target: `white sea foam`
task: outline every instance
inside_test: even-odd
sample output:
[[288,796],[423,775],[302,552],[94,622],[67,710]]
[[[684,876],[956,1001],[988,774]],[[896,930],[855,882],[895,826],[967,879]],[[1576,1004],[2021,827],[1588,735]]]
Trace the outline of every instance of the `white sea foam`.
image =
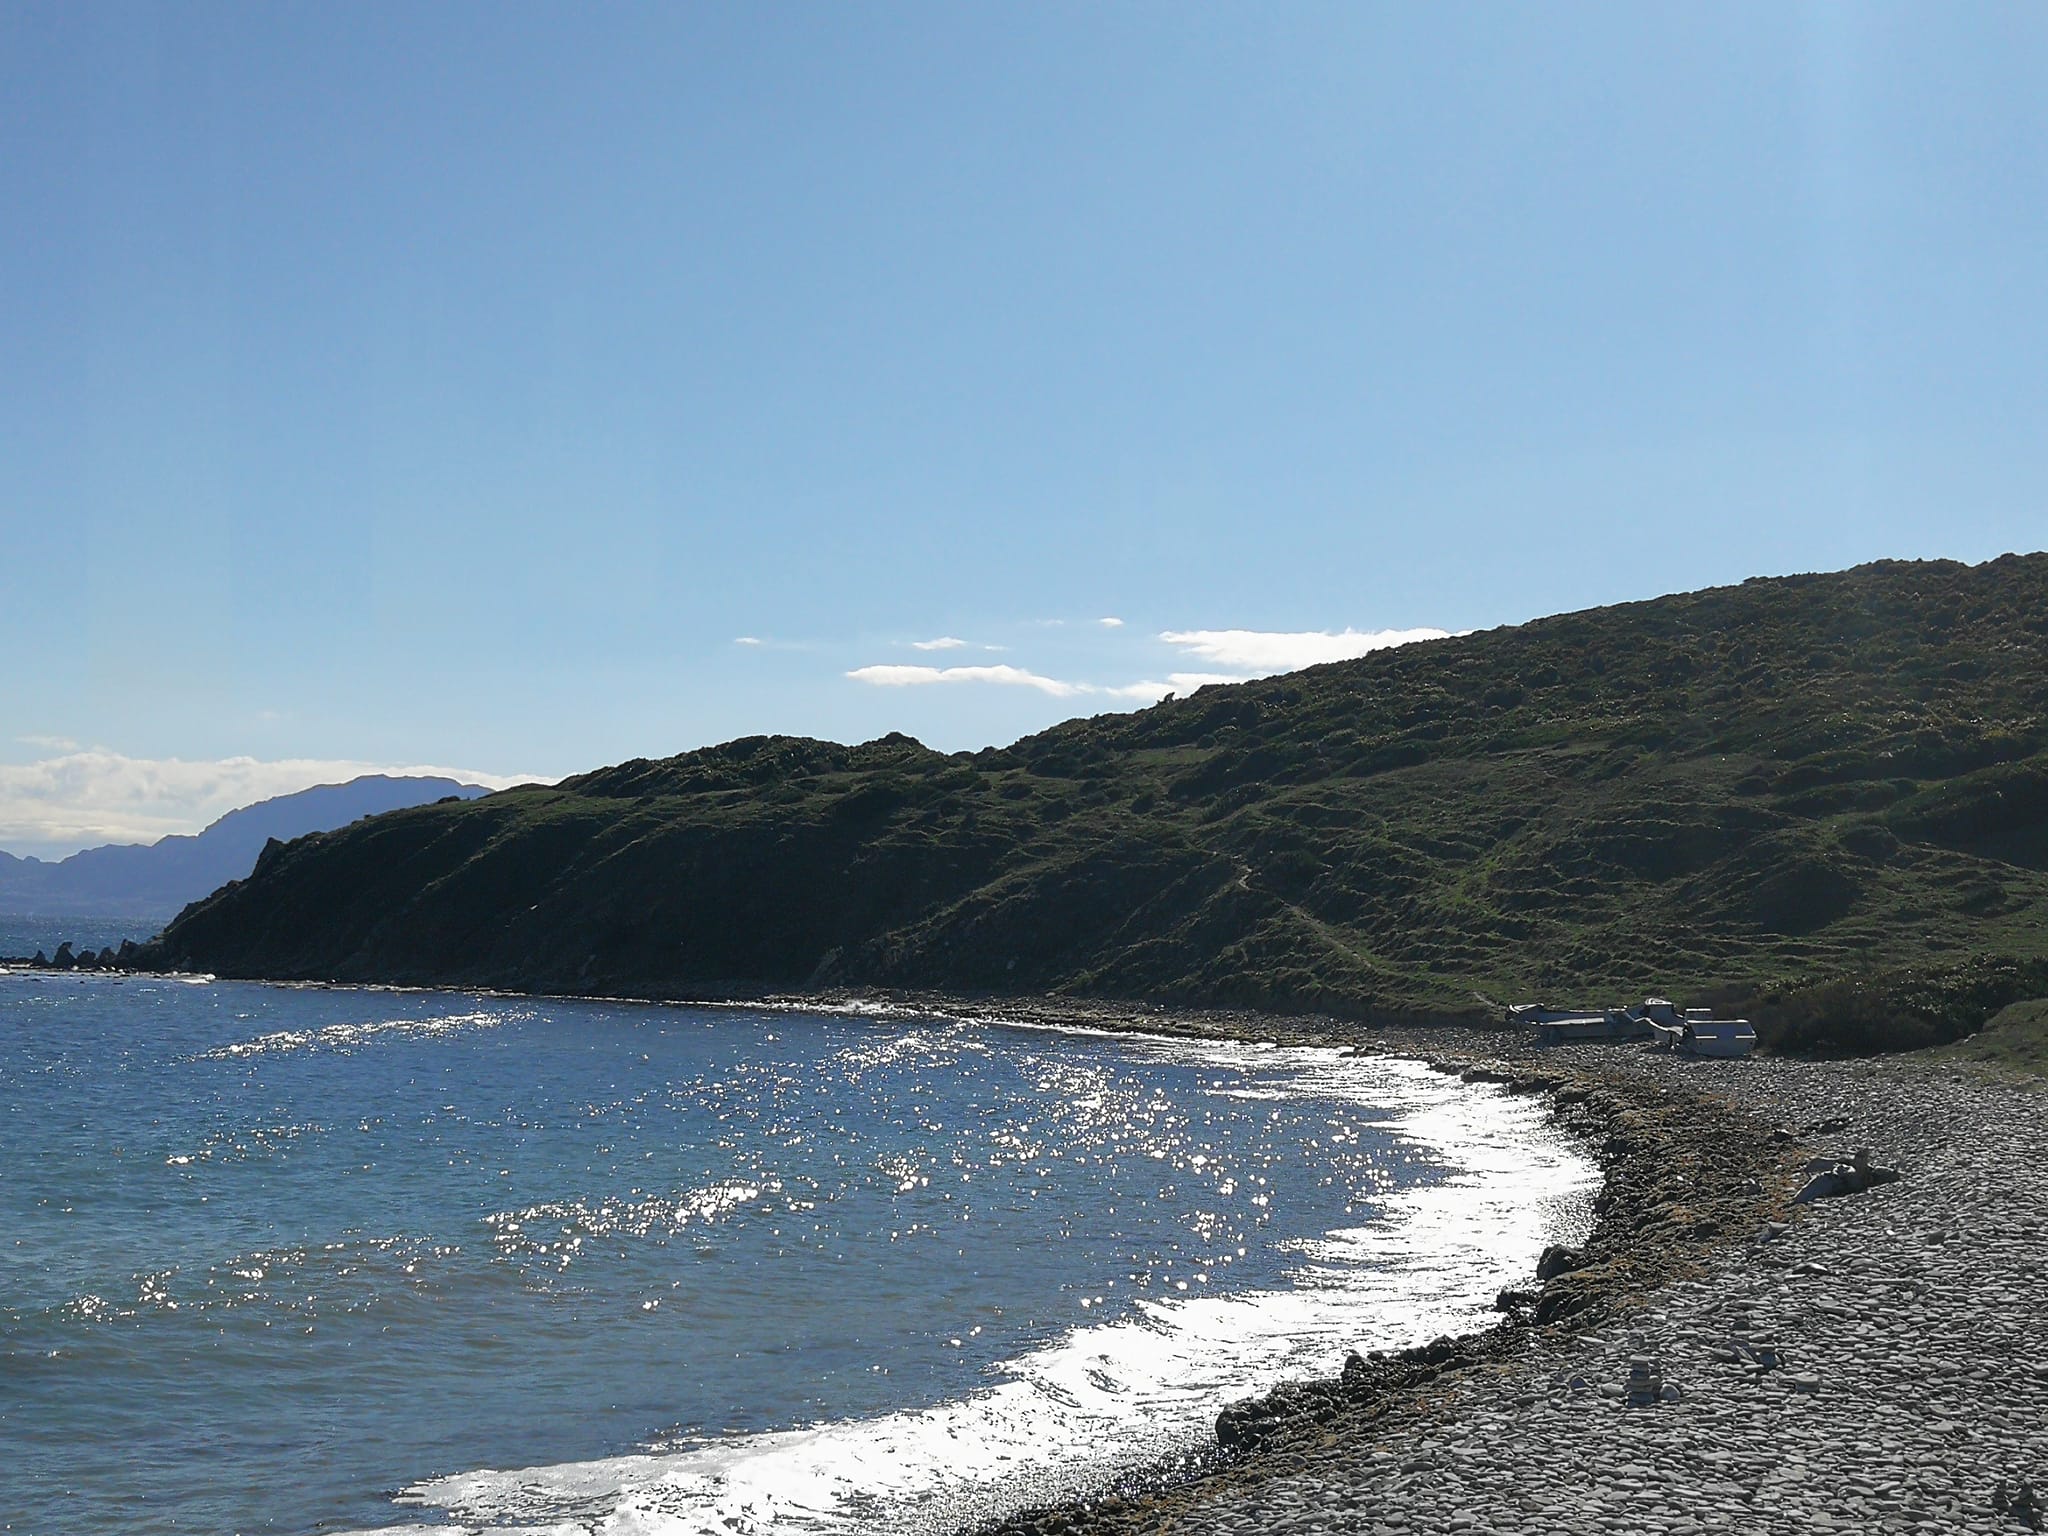
[[340,1023],[316,1029],[279,1031],[202,1052],[196,1059],[233,1059],[283,1052],[310,1050],[344,1051],[384,1036],[419,1038],[502,1024],[519,1015],[504,1011],[475,1011],[424,1018],[403,1018],[355,1023]]
[[[1543,1242],[1580,1236],[1596,1170],[1544,1125],[1540,1106],[1495,1088],[1457,1083],[1414,1065],[1293,1048],[1260,1054],[1260,1066],[1291,1071],[1285,1095],[1405,1106],[1389,1128],[1462,1171],[1445,1182],[1384,1195],[1376,1221],[1297,1244],[1291,1287],[1138,1301],[1123,1315],[992,1367],[990,1388],[931,1408],[741,1437],[685,1449],[509,1471],[479,1470],[420,1483],[403,1500],[440,1511],[469,1530],[593,1536],[829,1536],[880,1529],[939,1532],[1003,1511],[1082,1493],[1123,1470],[1155,1463],[1198,1441],[1224,1404],[1289,1378],[1334,1372],[1346,1349],[1393,1348],[1482,1325],[1496,1289],[1526,1273]],[[1243,1066],[1244,1048],[1179,1042],[1158,1048],[1182,1060]]]
[[506,1258],[546,1261],[566,1268],[587,1237],[667,1235],[708,1226],[766,1197],[781,1196],[782,1181],[770,1178],[758,1181],[729,1180],[671,1195],[638,1195],[617,1199],[548,1201],[484,1216],[497,1251]]

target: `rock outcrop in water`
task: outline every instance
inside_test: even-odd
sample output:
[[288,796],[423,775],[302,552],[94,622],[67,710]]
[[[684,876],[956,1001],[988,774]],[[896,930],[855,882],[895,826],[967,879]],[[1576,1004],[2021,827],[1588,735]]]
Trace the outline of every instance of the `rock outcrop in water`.
[[227,974],[703,998],[822,986],[1083,995],[1396,1017],[1485,1016],[1476,994],[1613,1000],[1656,992],[1767,988],[1745,1011],[1807,1047],[1912,1046],[1966,1034],[2003,1003],[2048,991],[2048,555],[1985,563],[1884,563],[1837,574],[1758,581],[1427,643],[1059,726],[1000,750],[944,755],[898,735],[856,746],[762,737],[457,804],[410,809],[267,851],[259,872],[185,911],[147,958]]
[[89,948],[75,948],[73,941],[61,942],[54,957],[39,949],[30,957],[0,957],[0,965],[14,965],[62,971],[80,970],[93,971],[125,970],[133,968],[139,949],[133,942],[124,940],[118,952],[111,947],[102,947],[97,953]]

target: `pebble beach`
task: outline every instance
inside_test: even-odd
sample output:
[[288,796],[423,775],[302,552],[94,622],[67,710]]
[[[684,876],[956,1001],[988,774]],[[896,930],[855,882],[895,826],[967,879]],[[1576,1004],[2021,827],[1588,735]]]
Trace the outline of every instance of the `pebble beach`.
[[[1981,1532],[2028,1530],[2048,1488],[2048,1095],[1920,1059],[1698,1061],[1624,1045],[1506,1046],[1423,1052],[1409,1035],[1406,1050],[1451,1069],[1552,1092],[1588,1135],[1641,1120],[1644,1105],[1678,1109],[1629,1160],[1609,1157],[1610,1239],[1623,1253],[1578,1316],[1515,1322],[1457,1346],[1448,1365],[1392,1371],[1402,1389],[1342,1396],[1344,1376],[1306,1388],[1313,1412],[1198,1477],[1009,1520],[1005,1533],[1170,1533],[1174,1536],[1310,1536],[1337,1532],[1458,1533]],[[1645,1167],[1682,1157],[1689,1126],[1716,1123],[1745,1130],[1715,1167],[1697,1172],[1701,1198],[1679,1217],[1670,1187],[1626,1189]],[[1850,1196],[1794,1203],[1810,1162],[1864,1148],[1902,1178]],[[1360,1048],[1403,1050],[1394,1031]],[[1509,1282],[1545,1296],[1533,1274]],[[1363,1362],[1383,1375],[1399,1362]]]
[[[1161,1528],[1190,1533],[1369,1531],[1570,1532],[1988,1531],[2026,1528],[1997,1498],[2048,1470],[2048,1275],[2048,1193],[2039,1174],[2048,1156],[2048,1103],[2035,1093],[1892,1063],[1680,1062],[1646,1056],[1637,1067],[1780,1120],[1847,1122],[1815,1143],[1866,1146],[1904,1173],[1900,1183],[1794,1208],[1783,1225],[1730,1250],[1710,1274],[1672,1284],[1604,1327],[1537,1346],[1507,1369],[1473,1373],[1444,1396],[1437,1420],[1394,1429],[1372,1443],[1332,1445],[1299,1470],[1223,1494]],[[1632,1361],[1651,1360],[1669,1389],[1652,1407],[1631,1406],[1626,1395]],[[1779,1361],[1773,1370],[1756,1365],[1759,1342]]]

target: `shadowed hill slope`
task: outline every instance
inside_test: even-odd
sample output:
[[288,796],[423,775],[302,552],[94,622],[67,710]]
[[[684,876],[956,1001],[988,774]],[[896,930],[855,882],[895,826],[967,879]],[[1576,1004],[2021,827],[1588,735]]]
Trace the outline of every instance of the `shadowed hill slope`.
[[1610,996],[2048,951],[2048,555],[1982,564],[1884,563],[1830,575],[1777,579],[1577,613],[1199,693],[1139,712],[1072,721],[999,750],[946,756],[897,736],[855,747],[764,737],[455,804],[410,809],[268,850],[251,878],[184,912],[154,958],[233,975],[399,981],[681,996],[830,984],[1099,995],[1414,1015],[1475,1010],[1474,993]]

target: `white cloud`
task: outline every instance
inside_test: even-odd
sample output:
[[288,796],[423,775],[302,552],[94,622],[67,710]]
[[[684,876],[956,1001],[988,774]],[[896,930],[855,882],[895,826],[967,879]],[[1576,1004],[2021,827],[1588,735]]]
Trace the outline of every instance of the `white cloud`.
[[[947,666],[884,664],[859,667],[844,675],[857,682],[885,687],[979,684],[1030,688],[1056,698],[1092,697],[1151,703],[1170,695],[1184,696],[1210,684],[1230,684],[1427,639],[1447,638],[1449,632],[1432,628],[1363,632],[1348,628],[1341,632],[1270,632],[1243,630],[1169,631],[1158,638],[1192,656],[1233,670],[1171,671],[1164,680],[1145,679],[1125,684],[1101,684],[1066,681],[1010,665],[965,665]],[[948,650],[966,644],[950,636],[912,644],[923,650]],[[1122,620],[1106,617],[1094,621],[1105,627],[1121,627]],[[1053,626],[1062,621],[1038,621]]]
[[1206,661],[1242,669],[1250,675],[1270,675],[1328,662],[1350,659],[1379,650],[1425,640],[1448,638],[1452,632],[1431,628],[1363,632],[1348,628],[1340,632],[1267,632],[1247,630],[1210,630],[1162,632],[1160,639]]
[[1228,684],[1249,681],[1246,675],[1174,672],[1164,681],[1150,680],[1094,690],[1108,695],[1155,703],[1169,694],[1184,696],[1210,684]]
[[760,647],[765,643],[761,638],[749,635],[735,637],[733,644],[748,647]]
[[851,679],[876,686],[899,687],[971,683],[981,683],[1032,688],[1055,697],[1069,697],[1098,690],[1048,677],[1006,664],[991,665],[938,667],[920,665],[872,665],[851,670],[845,675]]
[[18,743],[45,751],[66,752],[79,750],[80,743],[68,738],[58,736],[31,734],[15,738]]
[[968,641],[952,636],[942,636],[929,640],[909,642],[913,648],[923,651],[938,651],[962,648],[968,645]]
[[270,761],[241,757],[212,761],[134,758],[95,747],[27,764],[0,764],[0,847],[50,857],[109,842],[152,842],[166,835],[196,832],[227,811],[268,798],[373,773],[440,776],[496,788],[535,780],[534,776],[510,776],[426,765],[396,766],[344,760],[297,759]]

